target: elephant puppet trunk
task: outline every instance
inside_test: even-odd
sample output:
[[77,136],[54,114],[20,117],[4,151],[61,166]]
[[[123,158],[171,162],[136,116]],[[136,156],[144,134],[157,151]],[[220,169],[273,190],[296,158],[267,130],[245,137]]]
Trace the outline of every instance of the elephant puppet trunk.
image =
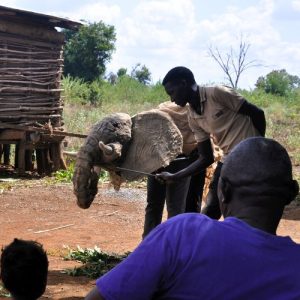
[[89,208],[93,201],[98,191],[98,184],[100,169],[96,170],[93,168],[86,170],[81,169],[77,169],[77,171],[74,175],[74,192],[77,198],[77,205],[81,208],[85,209]]

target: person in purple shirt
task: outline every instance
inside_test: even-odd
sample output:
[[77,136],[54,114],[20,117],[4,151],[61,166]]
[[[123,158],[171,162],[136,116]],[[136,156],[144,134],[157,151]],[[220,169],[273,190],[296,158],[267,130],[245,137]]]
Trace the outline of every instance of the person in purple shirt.
[[245,140],[235,146],[225,160],[221,172],[218,187],[220,206],[225,219],[221,221],[214,220],[204,215],[193,213],[176,216],[156,227],[124,261],[96,281],[96,287],[86,296],[85,300],[118,299],[135,300],[154,299],[228,299],[232,300],[249,299],[300,299],[300,246],[287,237],[276,236],[276,231],[285,207],[299,194],[299,186],[292,176],[292,166],[287,151],[276,141],[261,137],[253,137]]

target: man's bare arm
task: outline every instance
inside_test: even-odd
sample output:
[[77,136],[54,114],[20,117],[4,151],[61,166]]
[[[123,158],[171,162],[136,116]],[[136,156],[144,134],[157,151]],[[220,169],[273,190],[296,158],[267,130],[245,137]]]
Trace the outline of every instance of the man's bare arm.
[[247,101],[245,101],[240,108],[238,112],[238,113],[246,115],[248,115],[251,119],[254,126],[259,132],[262,136],[265,136],[266,126],[266,122],[264,112],[263,110],[252,104]]
[[157,174],[156,175],[158,179],[162,179],[168,182],[169,181],[170,182],[175,181],[188,176],[194,175],[205,169],[209,166],[214,162],[214,159],[212,147],[210,139],[209,139],[197,144],[198,150],[198,159],[187,167],[173,174],[168,172],[164,172]]

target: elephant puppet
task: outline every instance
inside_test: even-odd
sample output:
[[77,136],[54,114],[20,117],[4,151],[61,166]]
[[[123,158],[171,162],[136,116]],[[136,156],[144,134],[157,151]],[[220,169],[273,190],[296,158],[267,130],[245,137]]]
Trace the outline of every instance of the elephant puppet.
[[131,181],[141,179],[144,175],[139,174],[128,171],[118,171],[115,167],[120,167],[149,173],[153,172],[161,167],[165,167],[177,156],[182,152],[182,148],[183,142],[181,133],[168,114],[154,108],[153,110],[142,112],[132,117],[124,113],[117,113],[109,115],[94,125],[83,145],[78,152],[75,167],[73,178],[73,184],[78,206],[85,209],[90,207],[98,191],[97,187],[100,172],[102,168],[108,171],[113,185],[117,191],[120,187],[121,183],[126,180]]

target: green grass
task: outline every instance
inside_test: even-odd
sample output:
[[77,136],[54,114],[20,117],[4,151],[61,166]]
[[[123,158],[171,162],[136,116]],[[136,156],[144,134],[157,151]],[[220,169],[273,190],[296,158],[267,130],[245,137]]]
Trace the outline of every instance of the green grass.
[[289,153],[294,166],[299,166],[300,164],[300,95],[298,91],[285,97],[268,94],[261,91],[241,91],[245,98],[265,110],[267,125],[266,136],[275,139],[285,147]]
[[67,246],[68,253],[65,257],[66,260],[73,260],[82,263],[82,266],[64,270],[65,273],[72,276],[85,276],[91,278],[97,278],[103,275],[114,267],[118,264],[129,255],[129,252],[121,255],[112,253],[105,252],[101,251],[96,245],[93,249],[89,248],[84,249],[78,246],[77,245],[77,249],[71,249]]
[[104,115],[112,112],[121,111],[130,114],[134,114],[140,111],[140,107],[151,107],[156,106],[161,102],[165,101],[169,98],[164,91],[163,87],[160,83],[149,86],[143,84],[127,76],[124,76],[119,79],[117,83],[113,85],[104,81],[96,81],[89,84],[83,82],[77,79],[72,80],[69,76],[63,79],[62,83],[64,90],[63,95],[65,103],[75,106],[82,106],[86,105],[89,110],[96,110]]
[[[68,165],[66,170],[60,170],[53,173],[52,176],[47,178],[47,181],[52,184],[63,183],[71,183],[72,181],[73,176],[74,172],[75,162],[73,161],[71,161]],[[101,183],[110,181],[109,180],[109,175],[107,171],[103,170],[101,170],[99,178],[99,182]]]
[[[127,113],[131,116],[139,112],[151,109],[155,107],[160,103],[168,99],[161,84],[157,84],[152,86],[147,86],[129,77],[125,76],[119,80],[117,84],[113,85],[103,81],[97,81],[90,84],[85,83],[77,79],[72,79],[69,77],[63,78],[63,85],[64,89],[63,96],[65,104],[63,115],[66,131],[76,133],[87,134],[93,125],[97,122],[103,119],[106,115],[117,112],[122,112]],[[75,151],[82,145],[83,139],[68,137],[68,150]]]

